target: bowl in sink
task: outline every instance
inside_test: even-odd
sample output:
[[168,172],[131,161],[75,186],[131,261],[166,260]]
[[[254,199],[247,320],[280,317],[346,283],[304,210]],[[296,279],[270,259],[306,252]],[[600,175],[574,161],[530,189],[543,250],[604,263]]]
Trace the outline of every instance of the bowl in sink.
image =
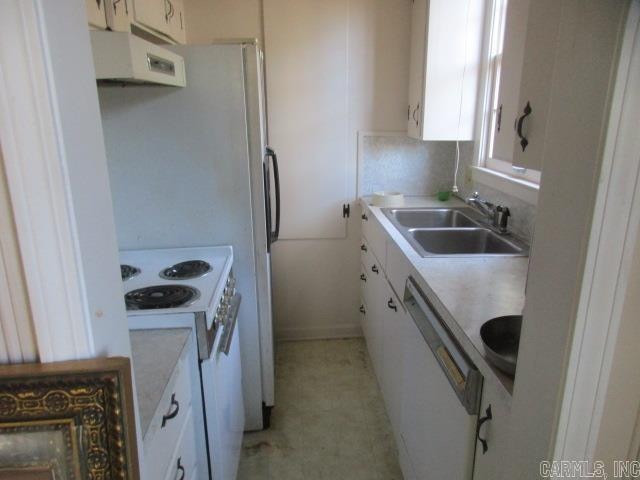
[[498,317],[485,322],[480,329],[480,335],[485,349],[487,360],[498,369],[512,376],[515,375],[519,345],[522,321],[522,315],[511,315]]

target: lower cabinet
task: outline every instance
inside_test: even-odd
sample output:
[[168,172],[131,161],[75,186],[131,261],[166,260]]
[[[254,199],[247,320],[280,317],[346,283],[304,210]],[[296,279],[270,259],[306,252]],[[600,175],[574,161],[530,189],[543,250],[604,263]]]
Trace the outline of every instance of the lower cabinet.
[[[200,480],[208,476],[200,383],[198,369],[197,350],[194,335],[192,334],[168,383],[143,440],[144,480],[181,479],[193,478]],[[200,476],[195,472],[202,472]]]
[[503,399],[499,397],[492,387],[485,382],[479,416],[478,438],[476,444],[476,449],[473,480],[503,480],[502,466],[504,463],[503,459],[508,452],[509,446],[508,442],[510,425],[510,409]]
[[[509,409],[492,385],[485,383],[479,415],[469,415],[454,392],[427,342],[403,303],[404,287],[411,270],[409,262],[388,238],[384,255],[364,237],[361,243],[361,303],[360,307],[362,327],[372,365],[380,387],[395,438],[404,480],[501,480],[501,463],[508,449]],[[369,221],[368,235],[379,238],[382,234],[370,230],[376,226]],[[385,257],[386,263],[383,267],[378,259]]]

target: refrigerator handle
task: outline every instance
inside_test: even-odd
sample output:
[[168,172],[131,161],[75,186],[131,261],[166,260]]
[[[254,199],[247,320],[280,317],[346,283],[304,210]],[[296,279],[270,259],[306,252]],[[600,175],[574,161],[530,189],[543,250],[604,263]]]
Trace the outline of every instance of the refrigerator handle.
[[275,210],[276,208],[275,217],[275,229],[271,233],[271,243],[277,241],[279,237],[280,223],[281,207],[280,196],[280,189],[279,172],[277,156],[275,152],[272,148],[268,147],[266,148],[267,156],[272,159],[273,171],[274,182],[275,190],[275,203],[276,201]]
[[263,163],[263,176],[264,190],[265,210],[266,244],[267,248],[267,252],[271,252],[272,234],[272,230],[271,225],[272,219],[271,206],[270,183],[270,178],[268,162],[268,157],[265,152],[265,163]]

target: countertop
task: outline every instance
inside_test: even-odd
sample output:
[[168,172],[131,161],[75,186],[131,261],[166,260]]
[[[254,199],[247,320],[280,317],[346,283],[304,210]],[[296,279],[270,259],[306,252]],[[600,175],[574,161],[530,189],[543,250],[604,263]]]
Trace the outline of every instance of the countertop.
[[133,366],[143,439],[144,438],[166,387],[177,365],[183,350],[191,333],[191,328],[176,328],[174,329],[163,329],[131,330],[130,335]]
[[[485,351],[480,336],[480,328],[485,321],[500,316],[521,314],[524,306],[525,288],[529,259],[525,257],[421,257],[387,218],[380,208],[369,205],[369,198],[364,198],[360,201],[367,205],[393,242],[397,245],[411,265],[412,274],[460,344],[474,362],[485,378],[485,382],[491,382],[506,402],[510,405],[513,386],[513,380],[495,368],[486,360]],[[466,205],[455,197],[446,202],[439,201],[434,197],[406,197],[404,207],[461,207]]]

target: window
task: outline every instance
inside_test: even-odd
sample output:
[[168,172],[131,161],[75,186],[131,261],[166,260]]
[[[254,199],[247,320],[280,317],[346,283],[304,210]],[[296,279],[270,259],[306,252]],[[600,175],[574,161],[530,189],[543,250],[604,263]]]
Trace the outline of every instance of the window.
[[[512,163],[512,148],[515,136],[510,130],[509,120],[503,117],[503,101],[507,101],[507,93],[501,95],[501,82],[503,74],[503,68],[521,68],[521,64],[504,66],[503,61],[508,0],[493,0],[489,15],[489,32],[487,56],[486,83],[484,100],[482,138],[478,165],[494,172],[528,182],[539,184],[540,180],[540,172],[515,166]],[[501,139],[503,146],[499,151],[497,147],[498,135],[502,130]],[[517,92],[511,91],[511,98],[517,103]]]

